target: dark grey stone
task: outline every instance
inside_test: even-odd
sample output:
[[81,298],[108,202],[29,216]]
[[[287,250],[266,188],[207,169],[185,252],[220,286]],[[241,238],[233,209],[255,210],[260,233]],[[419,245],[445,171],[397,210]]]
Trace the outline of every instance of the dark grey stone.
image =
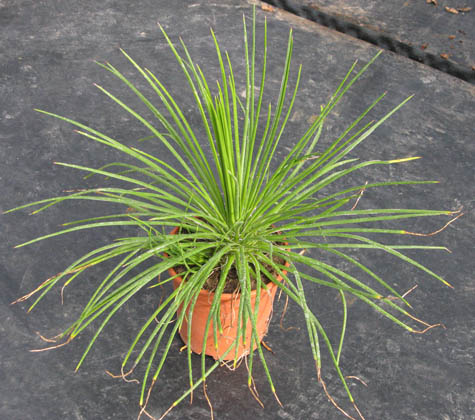
[[268,3],[331,28],[371,43],[428,65],[467,81],[475,82],[475,46],[474,41],[475,11],[473,2],[458,3],[448,0],[419,1],[375,0],[370,1],[358,0],[353,1],[343,0],[267,0]]
[[[416,284],[420,286],[409,296],[418,316],[431,323],[443,322],[447,329],[436,328],[423,335],[410,335],[359,302],[351,302],[342,365],[345,374],[359,376],[369,387],[352,380],[350,387],[366,419],[473,419],[475,415],[474,342],[474,222],[475,148],[473,140],[474,86],[396,55],[385,52],[352,90],[330,120],[322,142],[326,142],[383,91],[389,92],[381,107],[372,114],[376,118],[411,94],[417,96],[354,152],[365,159],[385,159],[419,155],[424,159],[407,164],[359,173],[354,180],[439,179],[439,185],[384,189],[365,193],[359,206],[457,209],[463,206],[465,215],[434,238],[421,238],[422,243],[446,245],[452,252],[410,253],[454,285],[453,291],[419,271],[376,253],[365,253],[359,258],[403,292]],[[68,125],[33,112],[36,107],[73,117],[131,145],[147,132],[91,85],[96,81],[133,105],[137,103],[125,87],[92,62],[109,60],[134,81],[144,85],[117,49],[121,46],[140,63],[156,72],[177,98],[192,122],[200,120],[183,78],[157,26],[158,20],[175,40],[181,35],[212,81],[216,78],[216,60],[208,27],[213,26],[224,50],[230,51],[236,71],[244,65],[241,52],[242,12],[251,17],[251,5],[244,1],[198,2],[128,1],[0,1],[0,158],[1,211],[68,190],[102,184],[98,178],[82,179],[81,173],[53,165],[53,160],[97,167],[122,158],[116,153],[75,134]],[[59,229],[61,223],[101,212],[83,203],[68,203],[31,217],[26,211],[0,216],[0,418],[29,420],[84,419],[130,419],[137,418],[139,386],[108,377],[105,368],[116,374],[133,335],[159,297],[156,289],[138,294],[134,304],[126,305],[102,334],[79,373],[73,371],[94,330],[88,330],[70,345],[48,352],[31,354],[28,350],[45,346],[36,333],[52,337],[70,324],[92,292],[87,286],[96,284],[106,272],[100,268],[67,287],[62,307],[58,290],[51,292],[32,313],[26,314],[27,303],[9,304],[86,252],[122,234],[120,229],[72,234],[13,251],[13,245]],[[278,302],[267,343],[275,350],[267,359],[283,409],[273,399],[262,368],[256,366],[255,378],[265,409],[260,408],[247,389],[244,365],[233,373],[222,367],[210,377],[208,388],[216,419],[336,419],[342,417],[327,399],[316,379],[302,316],[291,304],[283,324],[300,329],[281,330],[278,323],[283,304]],[[258,9],[258,27],[268,17],[270,61],[268,80],[269,92],[277,92],[289,26],[295,28],[294,67],[303,62],[302,86],[280,153],[281,157],[306,127],[356,58],[366,63],[378,50],[370,45],[279,11],[270,14]],[[178,351],[182,342],[175,340],[166,368],[150,398],[149,411],[158,418],[187,386],[186,356]],[[341,322],[337,295],[323,289],[307,287],[309,303],[326,326],[332,340],[336,340]],[[193,405],[183,402],[170,413],[169,419],[199,419],[209,417],[208,405],[200,390],[195,393]],[[346,409],[351,409],[327,356],[323,372],[330,393]],[[429,233],[443,226],[446,220],[421,220],[404,228]],[[149,150],[164,156],[164,147],[152,142]]]

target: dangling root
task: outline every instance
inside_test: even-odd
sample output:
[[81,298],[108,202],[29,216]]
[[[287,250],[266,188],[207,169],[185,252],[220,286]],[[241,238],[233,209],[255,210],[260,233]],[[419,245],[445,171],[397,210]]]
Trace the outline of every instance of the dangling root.
[[60,293],[61,301],[61,305],[65,304],[64,303],[64,290],[65,288],[68,284],[66,281],[61,288]]
[[233,360],[227,361],[223,360],[221,363],[221,367],[225,367],[229,369],[231,371],[233,371],[239,368],[242,363],[243,359],[248,355],[246,354],[242,354],[237,360],[237,362],[235,366],[234,367],[234,362]]
[[38,291],[47,283],[60,275],[61,273],[56,274],[56,275],[49,278],[44,281],[36,288],[32,291],[25,295],[10,303],[13,305],[27,300],[28,299]]
[[366,387],[368,387],[367,383],[363,381],[363,380],[356,376],[347,376],[344,378],[349,379],[354,379],[358,381],[364,385]]
[[[445,329],[447,328],[441,323],[434,324],[430,324],[405,311],[404,314],[413,320],[425,326],[426,327],[425,329],[420,331],[412,329],[411,332],[419,334],[423,334],[429,330],[436,327],[441,327]],[[418,285],[415,285],[407,291],[402,295],[402,298],[404,298],[410,293],[418,287]],[[398,300],[399,298],[392,296],[390,296],[385,299],[392,300]]]
[[273,393],[274,397],[279,405],[283,408],[283,405],[278,397],[276,392],[274,390]]
[[437,327],[435,326],[440,326],[445,329],[446,327],[442,324],[441,323],[435,324],[429,324],[422,320],[409,313],[407,313],[407,316],[416,321],[427,327],[426,330],[432,328]]
[[[60,272],[49,278],[44,281],[32,291],[25,295],[10,303],[13,305],[27,300],[28,299],[44,287],[44,285],[50,282],[61,275],[66,274],[66,275],[73,274],[92,266],[97,263],[92,263],[81,266],[77,267],[74,269],[67,272]],[[65,287],[68,283],[66,282],[63,286],[61,290],[61,304],[63,304],[63,291]],[[30,310],[27,311],[30,312]]]
[[[137,420],[141,420],[140,419],[143,413],[144,414],[152,420],[156,420],[156,418],[151,415],[146,411],[146,406],[147,408],[149,398],[152,390],[155,383],[155,379],[153,379],[148,390],[146,398],[145,403],[141,409],[138,415]],[[165,414],[166,415],[170,411],[173,406],[169,408]],[[163,418],[164,416],[160,417]]]
[[[283,292],[283,290],[284,289],[280,288],[277,300],[278,301],[280,302],[281,297]],[[283,282],[284,286],[286,283],[285,279]]]
[[209,398],[206,390],[207,386],[206,385],[206,381],[203,381],[203,390],[205,398],[210,408],[210,414],[211,420],[214,420],[214,414],[213,407]]
[[351,211],[355,210],[365,190],[368,183],[368,181],[366,181],[364,186],[363,187],[360,191],[358,195],[357,199],[355,203],[351,209]]
[[[62,347],[66,345],[70,342],[72,341],[73,337],[69,336],[69,338],[63,343],[45,348],[39,349],[34,349],[28,350],[31,352],[41,352],[50,350]],[[57,342],[55,341],[50,341],[47,339],[45,339],[45,341],[52,342]]]
[[422,334],[426,333],[429,330],[436,327],[441,327],[445,329],[447,328],[442,324],[440,323],[436,324],[427,326],[428,327],[421,331],[417,330],[413,330],[412,332],[418,334]]
[[357,406],[355,402],[353,402],[353,405],[361,420],[365,420],[365,419],[361,412]]
[[[168,325],[173,323],[178,319],[176,318],[175,318],[171,320],[166,324]],[[158,317],[154,317],[154,321],[158,324],[159,324],[159,322],[157,318]]]
[[[417,284],[408,290],[403,294],[400,296],[404,299],[405,298],[413,291],[419,286]],[[386,299],[391,300],[398,300],[401,299],[395,296],[387,296]]]
[[261,407],[264,408],[264,405],[260,399],[255,388],[254,382],[252,379],[253,386],[251,387],[248,383],[248,387],[251,393],[251,394]]
[[[259,396],[253,377],[250,374],[250,378],[251,382],[249,383],[248,381],[248,387],[251,393],[251,394],[256,400],[263,409],[264,407],[264,405],[260,399]],[[247,357],[246,355],[245,362],[246,368],[249,374],[249,367],[247,361]]]
[[[357,420],[353,417],[340,407],[329,393],[326,387],[326,385],[321,376],[321,371],[320,367],[317,366],[317,378],[319,383],[321,383],[323,389],[327,397],[332,404],[346,417],[352,420]],[[354,402],[353,403],[353,404],[361,420],[365,420],[361,413]]]
[[134,366],[126,373],[124,373],[123,368],[123,366],[121,366],[121,374],[119,375],[115,375],[110,372],[111,371],[105,370],[105,371],[107,374],[113,378],[122,378],[124,381],[129,383],[132,382],[139,384],[140,382],[139,380],[135,379],[127,379],[126,377],[132,373],[134,372],[135,366]]
[[[164,413],[158,420],[162,420],[164,419],[175,406],[173,403]],[[157,420],[158,419],[153,418],[153,420]]]
[[402,295],[402,298],[404,298],[408,295],[419,286],[416,284]]
[[147,410],[142,409],[140,413],[140,417],[142,413],[146,415],[149,419],[153,420],[157,420],[156,418],[146,411]]
[[[288,308],[289,297],[290,296],[286,295],[286,301],[284,305],[284,307],[280,320],[280,328],[284,331],[289,331],[293,329],[298,330],[300,330],[300,328],[291,326],[286,328],[286,327],[283,326],[283,320]],[[282,289],[281,290],[282,292]]]
[[437,230],[430,233],[420,233],[414,232],[404,231],[404,234],[407,234],[415,236],[432,236],[437,234],[441,232],[447,228],[450,224],[454,222],[460,217],[465,214],[463,213],[462,213],[460,208],[460,210],[452,212],[450,213],[453,214],[457,214],[457,216],[456,216],[448,222],[441,228]]
[[268,344],[263,341],[265,340],[262,340],[261,343],[264,348],[273,354],[274,354],[273,350],[272,349]]
[[53,343],[57,342],[57,338],[61,336],[61,334],[59,334],[51,338],[47,338],[43,336],[37,331],[36,333],[39,337],[42,340],[46,342]]

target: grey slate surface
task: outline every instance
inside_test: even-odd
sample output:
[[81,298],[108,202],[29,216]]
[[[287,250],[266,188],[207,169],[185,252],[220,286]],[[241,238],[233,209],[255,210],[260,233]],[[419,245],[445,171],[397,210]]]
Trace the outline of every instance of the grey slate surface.
[[372,35],[379,37],[382,47],[386,42],[397,41],[414,49],[414,55],[431,54],[437,59],[455,64],[460,70],[469,73],[475,74],[475,5],[474,1],[434,0],[435,3],[429,3],[425,0],[410,0],[404,1],[388,0],[268,0],[275,4],[297,10],[302,7],[322,13],[341,22],[343,27],[345,22],[370,31]]
[[[424,158],[411,164],[357,174],[355,184],[376,179],[438,179],[441,184],[408,188],[395,188],[364,194],[360,206],[455,208],[464,207],[464,216],[436,237],[424,238],[425,243],[446,245],[453,253],[417,253],[417,258],[456,286],[452,291],[422,273],[376,253],[366,253],[360,258],[402,291],[419,284],[410,299],[418,315],[430,323],[443,322],[447,328],[434,329],[424,335],[410,335],[356,301],[352,304],[342,363],[345,374],[359,376],[369,387],[352,381],[351,388],[366,419],[471,419],[475,417],[475,314],[474,261],[473,256],[475,161],[474,130],[474,86],[385,51],[330,119],[324,141],[341,128],[341,122],[356,116],[383,91],[389,92],[381,108],[373,114],[374,119],[411,94],[417,96],[356,152],[366,158],[384,159],[418,155]],[[175,40],[181,35],[213,81],[215,60],[209,26],[213,26],[224,49],[230,50],[236,69],[243,65],[241,50],[242,12],[251,17],[251,5],[243,1],[204,2],[126,1],[110,0],[99,3],[83,1],[1,1],[0,6],[0,186],[2,211],[23,203],[56,195],[64,190],[102,184],[98,179],[81,180],[81,174],[51,164],[55,160],[97,167],[121,157],[72,133],[71,127],[33,112],[36,107],[71,116],[131,145],[146,134],[145,130],[91,86],[95,81],[135,104],[126,89],[92,62],[109,60],[128,76],[142,83],[117,50],[121,47],[142,64],[154,70],[171,89],[193,121],[198,121],[192,98],[156,24],[158,20]],[[12,246],[36,236],[57,230],[62,222],[98,212],[82,203],[53,208],[43,214],[29,217],[26,212],[0,216],[0,355],[0,419],[30,420],[83,419],[133,419],[138,415],[138,386],[108,377],[105,368],[117,374],[121,359],[134,332],[160,297],[149,291],[137,296],[137,305],[127,305],[110,325],[78,373],[72,371],[93,331],[64,348],[41,354],[27,351],[44,345],[35,332],[52,337],[72,322],[91,292],[77,283],[66,288],[64,306],[60,304],[59,291],[53,292],[29,315],[26,304],[8,304],[98,244],[121,234],[120,230],[74,234],[13,251]],[[209,380],[208,389],[216,419],[342,419],[317,383],[301,315],[292,304],[283,324],[302,328],[283,331],[278,326],[283,304],[279,303],[267,341],[275,353],[267,358],[283,407],[277,406],[267,386],[263,369],[256,369],[256,382],[266,409],[261,409],[247,390],[245,367],[233,372],[221,368]],[[277,11],[271,14],[258,10],[259,27],[267,16],[270,41],[269,87],[276,93],[289,26],[295,28],[294,67],[303,62],[302,87],[283,144],[291,145],[330,94],[356,57],[366,63],[378,50],[352,38]],[[150,398],[149,411],[158,418],[187,384],[185,355],[178,352],[181,343],[177,338],[161,381]],[[338,333],[341,319],[335,294],[308,287],[310,305],[326,324],[333,339]],[[196,392],[193,405],[184,402],[169,414],[169,419],[208,419],[208,405],[200,392]],[[331,394],[347,409],[344,392],[330,365],[323,370]],[[446,220],[423,220],[407,228],[428,233],[441,227]],[[95,284],[103,273],[100,269],[81,281]],[[166,154],[159,144],[148,144],[153,153]]]

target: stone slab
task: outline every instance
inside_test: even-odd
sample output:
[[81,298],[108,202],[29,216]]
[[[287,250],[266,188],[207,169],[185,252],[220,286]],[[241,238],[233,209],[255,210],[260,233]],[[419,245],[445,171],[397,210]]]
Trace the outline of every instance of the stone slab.
[[475,79],[475,6],[472,1],[458,2],[451,0],[408,0],[403,2],[396,0],[375,0],[371,1],[355,0],[269,0],[269,3],[338,30],[424,63],[473,83]]
[[[342,366],[346,374],[360,377],[368,386],[352,380],[350,387],[366,419],[471,419],[475,417],[475,352],[473,256],[475,162],[474,129],[474,87],[453,77],[385,51],[352,91],[329,122],[323,141],[328,143],[344,123],[355,117],[384,90],[388,97],[372,117],[376,118],[411,94],[417,96],[356,152],[363,158],[385,159],[421,155],[423,159],[410,164],[357,174],[355,184],[374,179],[437,179],[441,183],[430,187],[394,188],[364,195],[359,206],[372,206],[458,209],[463,205],[465,215],[427,243],[446,245],[453,253],[417,253],[418,259],[455,285],[452,291],[418,271],[378,254],[367,253],[360,258],[402,291],[418,284],[410,299],[419,316],[432,323],[443,322],[447,329],[434,329],[424,335],[410,335],[359,302],[351,302]],[[237,71],[244,64],[241,53],[242,13],[250,18],[252,5],[244,1],[142,1],[108,0],[98,3],[79,0],[21,0],[0,2],[0,197],[0,210],[55,195],[62,191],[101,184],[99,179],[83,180],[77,172],[53,165],[53,160],[99,167],[105,163],[120,160],[120,156],[74,134],[71,127],[33,112],[36,107],[71,116],[133,146],[146,131],[93,87],[95,81],[135,104],[127,89],[92,62],[96,60],[112,62],[128,76],[142,83],[118,51],[121,46],[140,63],[152,69],[168,85],[192,121],[199,119],[183,79],[156,24],[158,20],[175,40],[180,34],[211,79],[216,78],[214,50],[208,27],[213,26],[223,48],[230,52]],[[76,257],[122,233],[118,230],[74,234],[16,250],[11,247],[28,239],[57,230],[64,221],[94,215],[98,211],[83,204],[67,204],[30,217],[24,212],[0,216],[0,418],[25,420],[104,419],[123,420],[137,418],[139,386],[109,377],[104,370],[116,373],[133,334],[159,299],[155,288],[137,295],[136,305],[126,305],[98,341],[79,373],[73,369],[92,334],[90,329],[73,344],[50,352],[32,353],[28,351],[45,345],[36,332],[51,338],[71,323],[91,293],[79,284],[68,286],[61,306],[59,291],[53,292],[29,315],[25,303],[10,306],[11,302],[62,269]],[[278,327],[283,303],[278,303],[267,341],[275,353],[267,358],[283,407],[278,406],[268,388],[263,370],[256,367],[255,378],[265,409],[261,408],[248,392],[244,365],[234,372],[222,367],[209,379],[208,390],[216,419],[336,419],[341,417],[318,386],[301,313],[291,304],[284,321],[287,332]],[[294,28],[294,77],[297,63],[304,64],[300,93],[283,142],[282,156],[311,120],[355,59],[366,62],[378,51],[374,46],[279,11],[258,10],[258,27],[268,18],[270,49],[268,85],[272,93],[277,91],[289,27]],[[150,398],[149,413],[158,418],[187,385],[185,355],[179,352],[182,342],[175,340],[161,381]],[[308,287],[308,302],[322,320],[335,340],[342,321],[336,294]],[[186,401],[170,412],[169,419],[200,419],[209,417],[209,407],[201,392],[196,392],[192,406]],[[323,370],[330,393],[346,409],[350,410],[336,375],[329,366]],[[446,221],[422,221],[409,228],[428,233],[441,227]],[[81,281],[95,284],[103,273],[100,269]],[[165,156],[164,147],[151,143],[152,152]]]

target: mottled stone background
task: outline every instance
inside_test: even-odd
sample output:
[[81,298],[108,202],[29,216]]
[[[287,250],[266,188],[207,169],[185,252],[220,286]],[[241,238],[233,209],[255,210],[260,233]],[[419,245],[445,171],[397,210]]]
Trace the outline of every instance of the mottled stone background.
[[[403,206],[410,208],[463,209],[464,216],[435,237],[421,238],[419,243],[445,245],[453,252],[414,252],[410,253],[454,285],[453,291],[417,269],[375,252],[362,253],[359,258],[401,291],[419,285],[409,296],[416,314],[431,323],[443,322],[447,329],[436,328],[423,335],[411,335],[360,302],[350,302],[348,330],[341,362],[345,374],[359,376],[368,386],[350,379],[350,387],[366,419],[469,420],[475,418],[475,384],[474,187],[475,183],[474,106],[475,89],[473,85],[390,52],[384,52],[330,117],[321,143],[326,144],[381,93],[387,90],[387,97],[371,118],[377,118],[411,94],[416,96],[354,153],[365,160],[423,156],[416,162],[358,173],[352,181],[357,185],[371,180],[420,179],[439,180],[439,184],[365,192],[359,204],[362,208]],[[217,77],[215,53],[208,27],[213,27],[223,47],[231,53],[236,72],[243,69],[242,40],[242,15],[252,16],[252,5],[244,0],[204,1],[168,1],[0,0],[0,207],[2,211],[27,202],[54,196],[65,190],[101,185],[99,178],[82,179],[81,173],[52,164],[55,160],[97,167],[122,158],[118,154],[75,134],[70,126],[32,111],[37,107],[73,117],[130,145],[147,134],[144,128],[97,90],[92,83],[103,85],[134,106],[137,102],[123,85],[93,63],[108,60],[141,86],[145,84],[118,51],[121,46],[141,64],[153,70],[171,90],[191,121],[198,123],[200,118],[184,79],[157,26],[159,21],[174,40],[181,36],[212,81]],[[63,307],[58,290],[52,292],[28,315],[26,302],[11,307],[10,303],[91,249],[122,234],[120,229],[72,234],[16,250],[13,245],[56,230],[65,221],[98,214],[102,207],[91,208],[85,203],[67,203],[32,217],[26,211],[0,216],[0,419],[8,420],[110,419],[121,420],[137,418],[139,386],[108,377],[105,370],[117,373],[127,345],[159,299],[157,289],[142,292],[116,315],[77,374],[73,369],[94,331],[90,328],[74,343],[51,352],[31,353],[27,350],[45,346],[36,333],[52,337],[72,322],[92,292],[78,283],[98,284],[106,268],[95,270],[66,289]],[[274,351],[267,358],[283,408],[277,404],[268,388],[263,370],[256,366],[255,378],[265,409],[261,408],[247,391],[245,366],[232,373],[224,367],[212,375],[207,386],[216,419],[337,419],[342,417],[329,402],[316,379],[302,315],[291,303],[283,325],[294,328],[284,332],[278,325],[284,302],[279,302],[266,341]],[[303,63],[302,86],[278,155],[283,157],[328,98],[355,59],[365,63],[379,50],[374,46],[278,10],[258,7],[258,29],[267,17],[269,37],[268,95],[277,95],[289,27],[295,31],[293,76],[298,64]],[[182,343],[176,338],[161,379],[150,398],[149,411],[158,418],[187,386],[186,355],[178,351]],[[307,286],[309,304],[324,323],[332,340],[336,342],[341,322],[338,296],[331,291]],[[210,409],[201,391],[197,391],[192,405],[185,401],[169,414],[170,419],[208,419]],[[346,410],[351,408],[326,355],[323,372],[330,393]],[[441,218],[405,224],[405,229],[428,233],[442,227],[448,219]],[[156,142],[143,147],[165,158],[165,148]]]

